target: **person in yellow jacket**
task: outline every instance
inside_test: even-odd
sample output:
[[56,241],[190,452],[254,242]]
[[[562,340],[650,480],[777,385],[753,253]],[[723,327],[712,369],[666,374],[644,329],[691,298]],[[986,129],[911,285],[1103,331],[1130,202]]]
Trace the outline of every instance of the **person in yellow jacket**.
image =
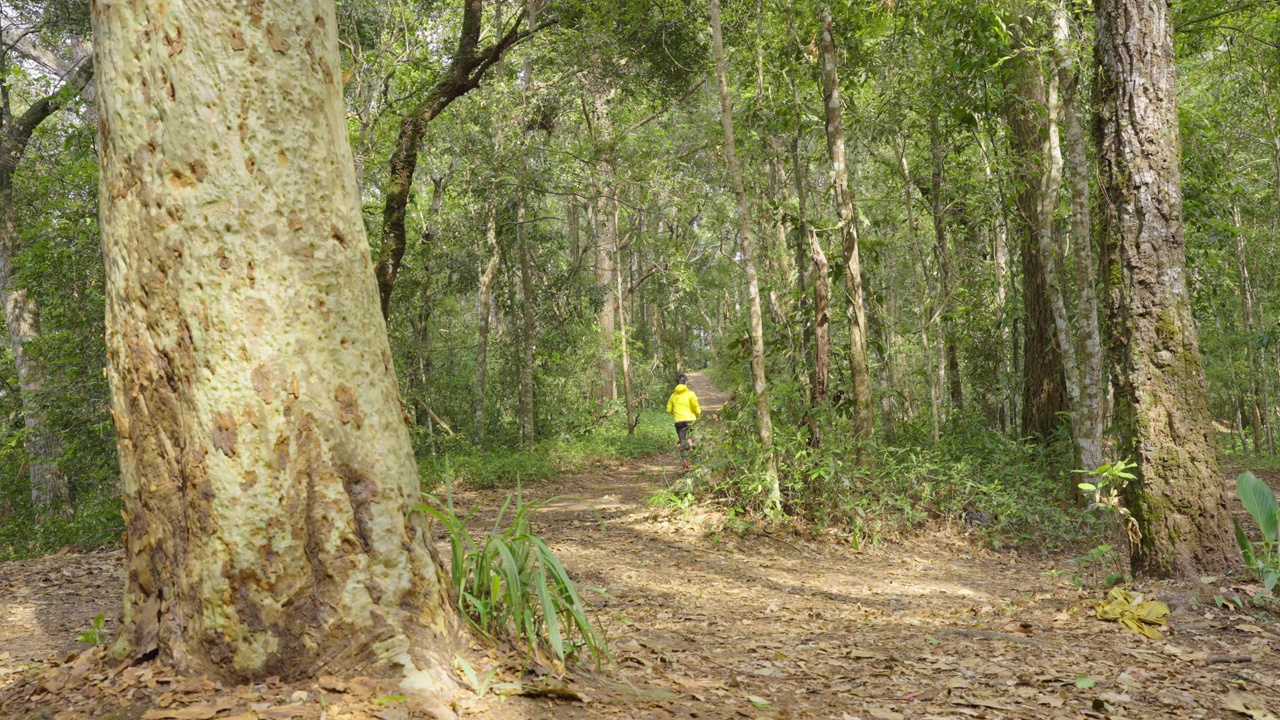
[[675,426],[677,432],[683,467],[687,468],[691,465],[686,455],[688,448],[692,448],[692,441],[689,437],[689,430],[694,421],[701,415],[701,409],[696,395],[687,385],[687,376],[682,373],[677,375],[676,380],[677,384],[666,405],[666,411],[673,415]]

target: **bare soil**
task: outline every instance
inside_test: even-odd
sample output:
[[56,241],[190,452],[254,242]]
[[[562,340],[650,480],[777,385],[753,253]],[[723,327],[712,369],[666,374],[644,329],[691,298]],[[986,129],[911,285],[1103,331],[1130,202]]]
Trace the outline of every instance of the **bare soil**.
[[[526,498],[552,499],[534,523],[578,581],[606,627],[620,671],[574,677],[563,697],[484,699],[462,703],[462,717],[525,718],[825,718],[871,720],[959,718],[1269,718],[1280,709],[1280,629],[1256,610],[1219,607],[1212,598],[1256,590],[1231,579],[1211,578],[1196,586],[1149,582],[1131,589],[1167,603],[1173,611],[1164,641],[1151,640],[1095,618],[1091,604],[1106,591],[1072,585],[1068,558],[985,550],[956,528],[938,528],[907,543],[857,550],[836,536],[806,537],[765,529],[741,535],[713,504],[680,511],[653,509],[648,498],[681,474],[674,453],[608,466],[525,489]],[[66,658],[89,647],[74,639],[96,613],[106,613],[113,631],[123,582],[119,550],[0,564],[0,687],[0,717],[194,719],[371,718],[402,720],[425,716],[374,680],[324,679],[303,687],[270,682],[251,687],[224,688],[201,678],[178,678],[158,667],[131,668],[115,675],[102,672],[93,655]],[[454,497],[463,508],[480,502],[482,518],[491,518],[507,493],[464,491]],[[700,375],[690,382],[712,412],[726,399]]]

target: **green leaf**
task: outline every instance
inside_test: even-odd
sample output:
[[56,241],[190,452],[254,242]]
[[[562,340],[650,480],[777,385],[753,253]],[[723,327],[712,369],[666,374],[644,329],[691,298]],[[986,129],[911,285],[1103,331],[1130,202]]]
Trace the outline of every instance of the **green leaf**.
[[1096,681],[1085,674],[1080,674],[1077,678],[1075,684],[1078,689],[1086,690],[1092,688],[1096,685]]
[[1094,484],[1088,483],[1079,483],[1078,486],[1081,490],[1088,492],[1093,492],[1097,490],[1097,488]]
[[1237,543],[1240,549],[1243,561],[1247,569],[1256,573],[1258,565],[1257,560],[1252,545],[1240,523],[1236,518],[1232,518]]
[[1242,503],[1257,523],[1265,541],[1273,543],[1277,541],[1277,518],[1280,513],[1280,506],[1273,491],[1249,471],[1244,471],[1237,479],[1237,490]]

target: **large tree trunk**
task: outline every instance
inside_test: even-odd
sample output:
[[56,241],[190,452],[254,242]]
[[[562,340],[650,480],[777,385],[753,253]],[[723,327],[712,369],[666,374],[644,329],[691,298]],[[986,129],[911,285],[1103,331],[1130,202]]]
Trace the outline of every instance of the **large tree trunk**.
[[1015,205],[1022,222],[1021,262],[1023,279],[1024,337],[1023,357],[1024,374],[1022,416],[1022,434],[1048,439],[1058,423],[1057,414],[1064,409],[1065,394],[1063,385],[1061,356],[1053,340],[1054,320],[1045,285],[1040,237],[1046,230],[1042,225],[1044,203],[1054,201],[1044,197],[1040,184],[1044,175],[1045,147],[1047,132],[1044,110],[1046,103],[1044,80],[1035,56],[1035,50],[1027,37],[1032,20],[1024,17],[1015,35],[1014,56],[1005,63],[1009,96],[1006,106],[1006,115],[1010,131],[1016,186]]
[[[843,240],[844,282],[846,293],[846,310],[849,321],[849,360],[855,403],[855,431],[859,439],[870,443],[874,430],[873,402],[867,355],[867,322],[865,310],[857,220],[849,182],[842,117],[842,106],[832,29],[832,16],[829,8],[824,5],[821,11],[822,29],[820,39],[821,64],[828,149],[832,164],[832,177]],[[859,460],[866,460],[872,457],[858,448]]]
[[773,513],[781,510],[781,495],[775,458],[772,447],[773,433],[765,365],[762,313],[748,202],[736,153],[731,100],[730,99],[721,27],[721,10],[719,0],[710,0],[710,9],[713,49],[721,107],[721,115],[725,146],[724,153],[734,192],[743,266],[746,274],[749,312],[749,326],[753,388],[755,394],[758,438],[766,458],[766,481],[769,486],[768,505]]
[[493,287],[500,261],[500,252],[496,234],[496,214],[497,206],[495,201],[491,206],[488,220],[486,237],[489,256],[485,269],[480,276],[478,292],[477,315],[478,334],[476,358],[476,368],[473,403],[473,442],[478,446],[482,446],[484,442],[486,419],[486,384],[488,365],[488,348],[491,325]]
[[14,177],[32,135],[37,127],[61,108],[68,98],[82,91],[93,78],[94,64],[84,60],[72,70],[63,85],[53,93],[34,102],[20,115],[15,118],[10,104],[8,49],[0,47],[0,196],[0,302],[3,306],[11,351],[14,357],[23,408],[25,450],[27,454],[33,504],[40,510],[55,502],[70,501],[69,480],[56,464],[63,451],[61,439],[50,429],[42,395],[45,375],[43,368],[28,346],[40,336],[39,306],[25,288],[16,286],[19,257],[23,249],[17,222],[17,208],[14,202],[13,185]]
[[1186,276],[1171,7],[1163,0],[1098,0],[1097,7],[1097,93],[1100,176],[1106,211],[1105,240],[1112,331],[1110,339],[1117,421],[1121,434],[1120,455],[1135,458],[1138,478],[1127,487],[1126,500],[1142,531],[1142,540],[1133,547],[1133,570],[1144,575],[1189,578],[1236,563],[1226,494],[1218,463],[1218,450],[1210,421],[1203,367]]
[[456,689],[448,671],[456,640],[456,622],[425,520],[412,511],[421,491],[375,284],[346,132],[333,2],[219,3],[173,2],[93,5],[101,137],[101,220],[106,268],[107,344],[124,502],[127,585],[122,629],[111,650],[115,658],[138,659],[154,653],[180,670],[235,680],[393,669],[403,674],[403,689],[446,700]]

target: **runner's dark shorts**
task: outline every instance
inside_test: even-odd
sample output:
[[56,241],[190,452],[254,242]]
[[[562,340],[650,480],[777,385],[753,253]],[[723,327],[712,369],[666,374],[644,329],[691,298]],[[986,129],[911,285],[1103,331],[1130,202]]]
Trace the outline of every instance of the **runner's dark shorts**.
[[692,424],[692,421],[684,421],[680,422],[676,422],[675,426],[677,433],[679,443],[683,444],[685,442],[689,429]]

